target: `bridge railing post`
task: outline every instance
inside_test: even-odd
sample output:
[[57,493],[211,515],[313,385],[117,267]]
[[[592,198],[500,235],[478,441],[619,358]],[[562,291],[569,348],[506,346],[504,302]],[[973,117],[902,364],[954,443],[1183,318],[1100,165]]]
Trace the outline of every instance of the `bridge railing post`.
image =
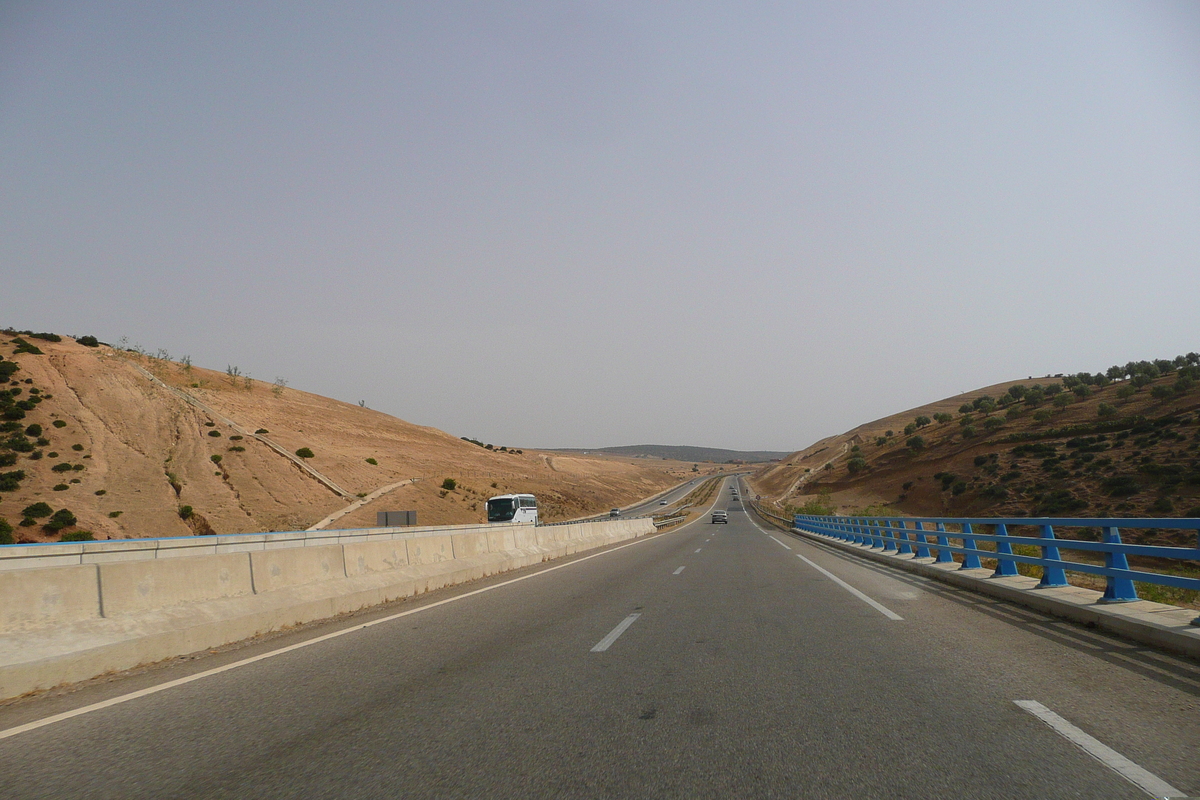
[[[1106,576],[1106,587],[1101,602],[1106,603],[1132,602],[1139,599],[1133,579]],[[1110,550],[1105,552],[1105,567],[1112,569],[1129,570],[1128,562],[1124,553]],[[1119,529],[1114,526],[1104,528],[1103,541],[1109,544],[1121,544]]]
[[[1043,565],[1043,574],[1037,588],[1055,588],[1069,585],[1063,568],[1049,565]],[[1048,560],[1061,561],[1059,547],[1051,545],[1042,545],[1041,550],[1041,558]],[[1051,525],[1045,524],[1040,527],[1041,539],[1054,540],[1055,536]]]
[[[996,543],[997,566],[992,577],[1000,577],[1015,576],[1019,574],[1017,568],[1016,562],[1003,556],[1013,554],[1010,543],[1005,539],[999,539]],[[1008,537],[1007,525],[999,522],[995,527],[995,533],[997,537]]]
[[949,541],[947,536],[945,535],[946,531],[945,524],[940,522],[936,524],[936,530],[942,535],[936,536],[936,541],[939,547],[935,563],[953,563],[954,559],[949,549]]
[[[899,522],[899,529],[903,531],[905,524],[903,520],[892,520],[886,532],[887,536],[883,541],[883,552],[897,552],[897,541],[900,535],[895,523]],[[905,533],[905,539],[907,542],[907,536]]]
[[[969,536],[974,532],[971,523],[962,523],[963,543],[963,548],[969,550],[977,550],[978,547],[975,539]],[[966,553],[960,569],[978,569],[982,568],[981,560],[977,553]]]
[[[923,532],[925,528],[923,523],[919,521],[915,523],[917,548],[916,551],[916,558],[926,558],[930,557],[930,552],[927,543],[927,537]],[[912,552],[911,548],[906,547],[906,552]]]

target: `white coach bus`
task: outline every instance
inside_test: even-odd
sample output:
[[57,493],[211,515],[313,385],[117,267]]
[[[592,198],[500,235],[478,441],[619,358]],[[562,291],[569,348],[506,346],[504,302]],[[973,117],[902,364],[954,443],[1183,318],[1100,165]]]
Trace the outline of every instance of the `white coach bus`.
[[492,497],[487,500],[487,519],[488,523],[511,522],[538,522],[538,510],[536,498],[533,494],[508,494]]

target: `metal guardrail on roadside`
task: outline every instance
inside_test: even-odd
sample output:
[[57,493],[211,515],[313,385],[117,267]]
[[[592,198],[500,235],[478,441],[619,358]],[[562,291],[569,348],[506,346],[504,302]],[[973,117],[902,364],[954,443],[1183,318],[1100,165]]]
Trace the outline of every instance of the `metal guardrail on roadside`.
[[[1108,518],[876,518],[839,516],[795,515],[793,522],[795,528],[882,551],[932,558],[935,563],[952,563],[954,553],[962,556],[961,569],[982,569],[981,558],[997,559],[993,577],[1018,575],[1018,562],[1041,567],[1043,572],[1038,588],[1068,586],[1066,571],[1104,576],[1107,584],[1101,602],[1116,603],[1139,600],[1134,581],[1200,592],[1200,578],[1129,569],[1128,556],[1172,560],[1183,565],[1200,565],[1200,540],[1195,548],[1129,544],[1121,541],[1121,530],[1173,529],[1194,531],[1200,539],[1200,519],[1156,518],[1138,519]],[[1099,541],[1056,537],[1055,528],[1100,529]],[[1061,549],[1104,555],[1104,565],[1062,560]],[[1037,536],[1011,535],[1008,528],[1019,526],[1038,528]],[[1013,551],[1020,546],[1040,548],[1040,557]],[[993,542],[995,550],[980,549],[978,542]],[[1200,625],[1199,616],[1192,624]]]
[[653,522],[656,528],[664,527],[675,524],[684,520],[688,516],[685,514],[679,514],[672,516],[659,519],[654,519]]

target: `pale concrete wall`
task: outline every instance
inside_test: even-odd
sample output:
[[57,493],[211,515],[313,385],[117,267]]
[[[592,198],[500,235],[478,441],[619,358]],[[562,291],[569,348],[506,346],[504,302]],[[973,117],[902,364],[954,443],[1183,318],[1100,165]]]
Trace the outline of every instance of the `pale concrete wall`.
[[68,624],[75,621],[100,618],[99,590],[96,566],[79,566],[54,567],[5,575],[0,582],[0,632]]
[[104,617],[136,613],[188,603],[254,594],[250,557],[246,554],[219,554],[191,559],[173,558],[102,564],[98,567]]
[[254,591],[258,593],[269,592],[280,588],[347,577],[343,557],[343,547],[338,545],[266,550],[250,553]]

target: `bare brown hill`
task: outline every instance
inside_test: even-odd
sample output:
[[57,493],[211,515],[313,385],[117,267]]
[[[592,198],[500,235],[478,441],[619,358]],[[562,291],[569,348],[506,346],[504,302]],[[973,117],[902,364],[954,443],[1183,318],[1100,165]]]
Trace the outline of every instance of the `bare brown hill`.
[[[755,473],[750,482],[776,508],[796,510],[802,507],[852,512],[870,507],[911,515],[1050,516],[1200,516],[1200,384],[1192,376],[1196,366],[1181,366],[1157,377],[1097,382],[1079,389],[1073,377],[1005,382],[880,419],[815,444]],[[1037,383],[1044,388],[1030,397],[1023,392]]]
[[[0,441],[0,516],[13,526],[15,540],[50,541],[84,528],[100,539],[304,529],[350,508],[326,527],[371,527],[379,510],[416,510],[421,525],[482,522],[486,497],[513,490],[537,493],[546,519],[565,519],[624,505],[691,476],[692,464],[629,458],[570,456],[548,452],[491,449],[369,409],[292,389],[107,346],[85,346],[67,337],[0,334],[3,430]],[[49,512],[66,508],[76,523],[46,528]],[[442,487],[446,477],[456,481],[453,489]]]

